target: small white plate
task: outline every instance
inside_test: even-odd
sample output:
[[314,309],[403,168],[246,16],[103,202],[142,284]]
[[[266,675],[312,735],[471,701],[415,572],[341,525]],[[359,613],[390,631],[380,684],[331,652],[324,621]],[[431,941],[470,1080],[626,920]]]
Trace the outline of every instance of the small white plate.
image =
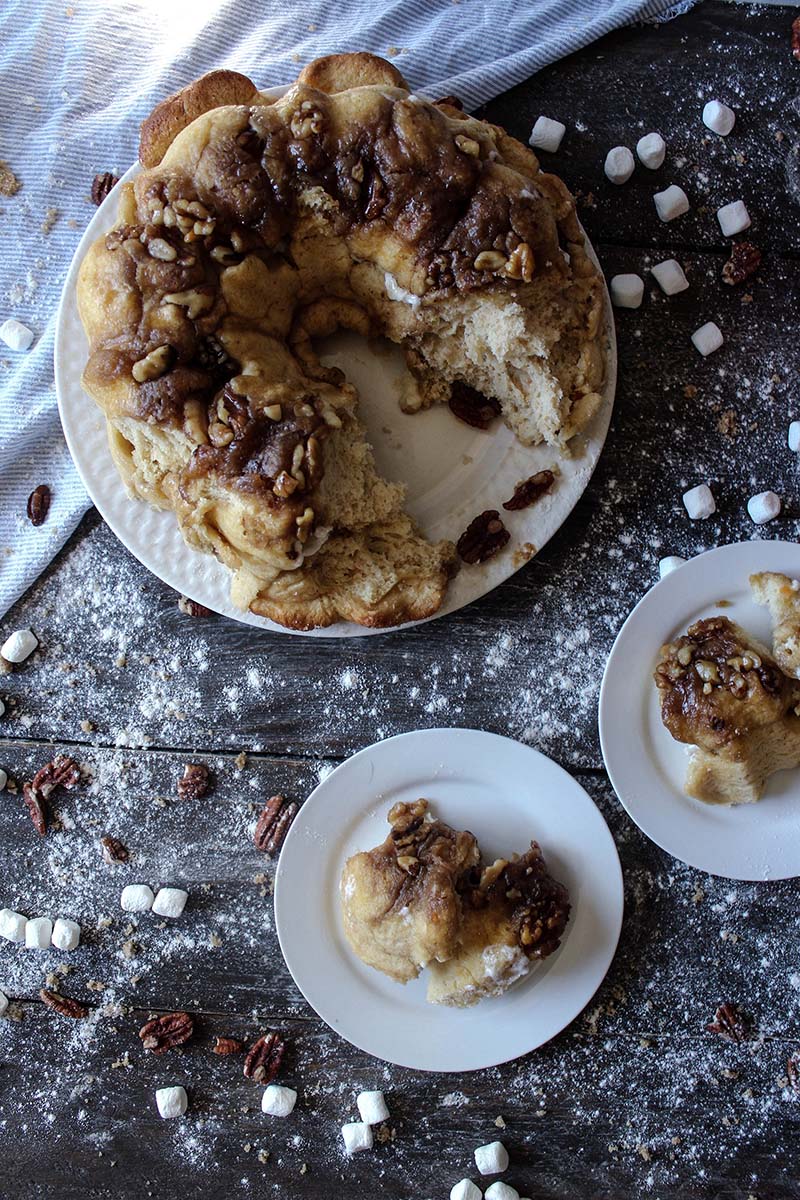
[[599,727],[603,758],[616,793],[633,820],[659,846],[687,864],[716,875],[743,880],[775,880],[800,875],[800,770],[779,772],[770,778],[764,799],[756,804],[730,807],[706,804],[685,795],[682,788],[690,749],[674,740],[663,726],[653,672],[661,645],[684,633],[688,625],[704,616],[726,616],[771,646],[771,626],[767,610],[752,601],[748,580],[751,573],[767,570],[800,577],[800,544],[785,542],[756,540],[719,547],[696,557],[662,579],[645,595],[622,626],[607,663],[600,694]]
[[[380,1059],[418,1070],[465,1072],[515,1059],[543,1044],[567,1026],[587,1004],[605,976],[616,949],[623,913],[623,882],[615,844],[591,797],[561,768],[532,748],[493,734],[464,729],[434,729],[403,734],[366,748],[338,767],[305,801],[284,843],[275,878],[275,914],[281,949],[298,988],[322,1019],[355,1046]],[[363,964],[350,950],[342,928],[338,886],[344,862],[352,853],[378,845],[388,835],[387,812],[395,802],[429,798],[433,814],[451,825],[473,831],[487,860],[527,849],[532,838],[541,844],[549,870],[568,887],[573,911],[560,948],[501,998],[487,999],[470,1009],[455,1009],[426,1003],[427,972],[404,986]]]
[[[407,508],[430,539],[457,539],[474,516],[487,509],[500,509],[518,481],[557,463],[561,473],[554,490],[529,509],[502,514],[512,537],[506,550],[481,565],[464,567],[450,585],[438,617],[460,609],[498,586],[526,562],[526,543],[540,550],[562,525],[585,490],[603,448],[613,405],[616,380],[616,345],[612,311],[606,291],[604,336],[607,370],[602,406],[591,423],[571,444],[572,455],[563,458],[547,446],[523,447],[500,421],[488,431],[475,430],[454,418],[445,405],[413,415],[403,414],[398,403],[398,383],[407,373],[400,348],[387,343],[375,348],[349,333],[327,340],[324,363],[341,366],[360,392],[359,412],[375,449],[378,468],[386,477],[407,483]],[[386,632],[344,622],[313,631],[294,631],[235,607],[230,600],[231,573],[216,559],[186,546],[173,513],[157,510],[129,497],[109,453],[104,415],[80,386],[88,348],[77,309],[76,284],[81,262],[93,242],[115,225],[119,194],[115,188],[98,209],[80,241],[64,285],[55,337],[55,381],[62,424],[70,452],[92,501],[116,535],[141,563],[172,588],[239,622],[284,633],[324,637],[363,636]],[[132,166],[122,180],[133,179],[140,167]],[[588,252],[599,266],[587,239]]]

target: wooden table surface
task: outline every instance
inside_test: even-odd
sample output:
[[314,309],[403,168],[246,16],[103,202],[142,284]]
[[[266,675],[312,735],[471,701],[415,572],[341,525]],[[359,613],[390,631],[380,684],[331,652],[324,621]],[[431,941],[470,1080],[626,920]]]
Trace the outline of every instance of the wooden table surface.
[[[11,1197],[446,1197],[455,1180],[474,1173],[473,1147],[501,1136],[512,1157],[505,1179],[531,1198],[637,1196],[777,1200],[800,1195],[797,1155],[800,1099],[787,1080],[787,1058],[800,1048],[800,907],[796,882],[739,884],[691,870],[650,844],[622,810],[601,767],[595,709],[604,662],[622,619],[657,576],[657,559],[748,537],[798,537],[797,465],[785,445],[787,422],[800,415],[798,162],[800,66],[788,52],[792,10],[705,3],[670,23],[621,30],[488,104],[486,114],[524,140],[540,112],[564,120],[569,131],[553,164],[580,197],[580,213],[609,276],[677,256],[692,282],[687,293],[667,299],[648,281],[642,309],[617,313],[621,376],[608,444],[590,488],[560,532],[538,557],[490,596],[454,615],[406,632],[352,641],[320,641],[263,633],[215,617],[194,620],[177,611],[176,596],[130,557],[93,512],[55,563],[3,622],[4,630],[31,625],[42,649],[0,686],[5,701],[0,762],[20,782],[61,750],[92,771],[92,785],[57,800],[58,828],[39,839],[17,794],[5,792],[0,810],[1,906],[80,921],[84,944],[70,955],[0,946],[0,986],[13,1001],[0,1026],[0,1195]],[[377,739],[414,728],[453,724],[499,731],[534,745],[567,767],[596,800],[616,839],[625,875],[626,911],[620,947],[605,983],[582,1016],[551,1043],[513,1064],[471,1075],[425,1075],[373,1061],[334,1035],[304,1003],[282,961],[271,913],[272,865],[250,841],[255,811],[276,790],[300,801],[338,761]],[[290,1042],[283,1077],[301,1091],[299,1107],[286,1123],[262,1116],[259,1088],[243,1077],[240,1062],[210,1053],[215,1033],[250,1039],[274,1028]],[[733,290],[719,279],[728,251],[714,215],[717,206],[743,197],[765,262],[752,283]],[[185,916],[172,924],[121,914],[118,895],[125,881],[174,881],[191,893]],[[344,1159],[338,1127],[354,1116],[355,1093],[375,1086],[386,1093],[392,1118],[374,1152]],[[669,142],[666,166],[615,189],[601,173],[605,152],[658,128]],[[198,1036],[160,1059],[142,1050],[137,1031],[149,1012],[196,1012]],[[721,1000],[743,1005],[756,1026],[753,1040],[737,1045],[705,1031]],[[196,803],[176,798],[176,781],[187,761],[208,762],[217,781],[211,795]],[[84,1021],[62,1019],[37,999],[48,973],[92,1011]],[[672,181],[682,184],[693,202],[690,214],[672,225],[658,222],[650,196]],[[703,102],[717,96],[738,110],[736,129],[726,140],[707,133],[699,118]],[[705,523],[689,523],[680,499],[687,485],[711,482],[719,512]],[[745,514],[746,498],[769,487],[785,498],[782,518],[758,530]],[[160,1121],[152,1093],[165,1082],[185,1084],[190,1111],[181,1121]],[[703,361],[688,340],[695,327],[713,318],[726,334],[723,350]],[[128,866],[106,866],[97,847],[103,833],[116,834],[133,853]]]

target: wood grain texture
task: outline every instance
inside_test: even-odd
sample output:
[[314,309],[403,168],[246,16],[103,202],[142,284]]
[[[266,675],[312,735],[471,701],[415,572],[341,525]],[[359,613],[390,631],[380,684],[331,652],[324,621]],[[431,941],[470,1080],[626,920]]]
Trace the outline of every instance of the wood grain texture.
[[[603,772],[596,732],[596,705],[604,661],[624,616],[657,576],[658,558],[753,536],[798,537],[797,464],[784,445],[787,421],[800,416],[800,355],[792,324],[798,308],[798,211],[785,182],[796,172],[800,73],[788,50],[789,9],[704,3],[672,23],[623,29],[487,105],[487,115],[523,138],[540,112],[566,121],[570,131],[552,165],[584,199],[580,212],[609,276],[678,256],[692,286],[669,300],[648,282],[642,310],[616,313],[621,373],[612,429],[594,480],[568,522],[536,559],[484,600],[455,615],[407,632],[340,643],[266,634],[215,617],[193,620],[178,612],[175,595],[136,563],[92,513],[53,565],[7,617],[3,629],[32,625],[43,645],[25,667],[1,679],[0,763],[20,784],[57,751],[75,754],[90,776],[84,789],[55,798],[53,829],[41,840],[16,793],[0,793],[0,902],[31,915],[69,916],[81,922],[84,943],[70,955],[0,946],[0,986],[13,1004],[0,1023],[0,1197],[70,1200],[155,1197],[446,1197],[456,1179],[474,1175],[474,1146],[501,1137],[512,1155],[507,1180],[532,1200],[674,1198],[681,1200],[786,1200],[800,1196],[795,1151],[800,1103],[785,1074],[789,1055],[800,1049],[799,909],[796,883],[744,884],[709,877],[678,863],[648,841],[622,811]],[[340,759],[382,736],[436,724],[475,726],[522,738],[568,766],[595,799],[614,833],[625,875],[626,911],[619,950],[605,983],[579,1019],[548,1045],[513,1064],[469,1075],[427,1076],[372,1061],[323,1026],[295,988],[280,954],[271,913],[272,863],[251,844],[257,809],[276,790],[300,802]],[[301,1091],[297,1112],[284,1123],[260,1113],[260,1089],[243,1078],[241,1060],[211,1054],[215,1033],[251,1039],[272,1028],[291,1046],[281,1078]],[[761,272],[745,289],[727,289],[718,277],[728,252],[713,212],[720,203],[742,197],[753,215],[752,239],[767,252]],[[652,129],[668,138],[668,165],[615,189],[601,174],[606,150]],[[340,1124],[355,1117],[356,1093],[382,1087],[391,1110],[387,1141],[350,1162],[341,1155]],[[178,922],[122,914],[118,895],[127,881],[186,886],[191,900]],[[181,1008],[196,1014],[197,1036],[160,1059],[143,1051],[136,1032],[149,1014]],[[755,1039],[738,1046],[705,1031],[720,1001],[739,1002],[754,1020]],[[690,215],[671,225],[658,223],[650,196],[672,181],[684,185],[694,204]],[[61,1019],[36,999],[47,979],[92,1008],[85,1022]],[[717,140],[699,123],[702,102],[716,96],[739,113],[735,136]],[[207,798],[182,802],[175,791],[184,763],[208,763],[216,781]],[[704,480],[714,487],[719,513],[704,524],[687,521],[681,491]],[[748,496],[767,487],[785,498],[782,518],[757,531],[744,510]],[[158,1119],[153,1090],[182,1082],[190,1093],[190,1112],[181,1122]],[[728,340],[720,354],[701,361],[688,337],[708,319],[718,321]],[[109,832],[132,851],[124,867],[104,864],[98,841]]]

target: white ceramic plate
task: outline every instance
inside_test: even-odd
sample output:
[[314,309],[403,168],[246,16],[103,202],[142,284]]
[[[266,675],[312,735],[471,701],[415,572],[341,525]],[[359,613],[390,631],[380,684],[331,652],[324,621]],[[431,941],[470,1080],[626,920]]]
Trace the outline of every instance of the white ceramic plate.
[[751,600],[748,575],[768,569],[800,578],[800,544],[757,540],[719,547],[694,558],[656,584],[637,605],[621,629],[607,663],[600,695],[599,724],[603,758],[616,793],[631,817],[654,842],[680,860],[712,874],[743,880],[772,880],[800,875],[800,771],[784,771],[770,777],[764,799],[756,804],[731,807],[705,804],[684,795],[683,786],[689,749],[673,739],[661,722],[657,691],[652,676],[660,645],[685,632],[688,625],[703,616],[726,616],[771,646],[771,627],[767,610]]
[[[342,764],[314,791],[302,807],[283,846],[275,878],[275,916],[281,948],[294,980],[311,1006],[342,1037],[377,1058],[418,1070],[463,1071],[487,1067],[522,1056],[552,1038],[573,1020],[591,998],[607,972],[618,942],[623,910],[622,876],[615,845],[602,817],[590,797],[562,768],[531,748],[494,734],[463,729],[433,729],[400,735],[366,748]],[[504,995],[463,1010],[426,1003],[427,972],[404,986],[363,964],[348,947],[341,922],[338,886],[344,862],[353,852],[380,844],[388,834],[387,812],[395,802],[429,798],[434,816],[475,834],[487,860],[525,850],[534,837],[541,845],[550,871],[568,887],[573,910],[560,949]]]
[[[455,611],[498,586],[527,560],[518,550],[528,542],[540,550],[565,521],[585,489],[602,450],[612,410],[616,379],[616,344],[610,303],[606,294],[606,333],[607,375],[603,404],[588,428],[572,442],[573,456],[561,459],[547,447],[523,448],[501,422],[487,433],[467,427],[442,406],[410,416],[400,411],[397,382],[407,373],[399,348],[386,344],[376,352],[351,333],[328,340],[324,362],[341,366],[360,391],[360,413],[376,451],[378,468],[386,477],[407,483],[407,508],[430,539],[457,539],[471,519],[485,509],[500,509],[518,481],[558,462],[562,474],[552,493],[527,510],[503,515],[512,537],[507,549],[482,565],[465,567],[451,584],[444,604],[436,616]],[[89,351],[76,305],[76,276],[89,246],[115,223],[119,195],[113,190],[89,223],[67,275],[58,316],[55,343],[55,378],[61,419],[69,449],[91,499],[113,531],[138,560],[172,588],[237,621],[286,633],[295,632],[234,607],[229,598],[231,573],[213,558],[187,547],[172,513],[157,511],[128,496],[111,457],[103,414],[81,388],[80,378]],[[342,622],[329,628],[303,632],[303,636],[362,636],[383,632]],[[127,182],[140,169],[135,165],[123,177]]]

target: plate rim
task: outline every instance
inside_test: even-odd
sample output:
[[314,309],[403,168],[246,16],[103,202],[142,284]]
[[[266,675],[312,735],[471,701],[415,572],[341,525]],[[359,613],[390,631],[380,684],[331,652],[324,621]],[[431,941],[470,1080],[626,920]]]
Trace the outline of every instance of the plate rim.
[[[676,584],[673,578],[688,568],[698,574],[712,557],[733,557],[750,552],[771,554],[792,553],[800,558],[800,543],[777,539],[756,537],[714,546],[688,559],[676,569],[654,583],[635,604],[618,631],[605,665],[598,702],[598,731],[603,762],[616,797],[631,819],[650,841],[677,861],[715,877],[753,883],[770,882],[799,877],[797,871],[784,872],[782,867],[775,873],[755,875],[730,868],[711,867],[701,853],[680,854],[664,843],[666,839],[651,832],[646,813],[643,817],[625,784],[624,769],[617,760],[613,744],[611,729],[610,694],[617,655],[639,619],[643,610],[651,605],[655,594],[666,595]],[[650,759],[653,774],[658,770]],[[708,608],[714,608],[714,601],[708,601]]]
[[311,791],[300,811],[313,799],[317,803],[334,775],[351,768],[355,760],[368,758],[373,753],[386,753],[388,745],[409,740],[433,740],[444,735],[457,741],[466,738],[488,739],[493,745],[509,743],[515,752],[523,751],[546,763],[582,793],[585,802],[593,806],[608,842],[608,875],[609,897],[613,902],[613,933],[609,933],[598,974],[589,993],[581,996],[578,1004],[569,1004],[561,1010],[552,1033],[513,1053],[490,1054],[483,1060],[466,1066],[432,1067],[423,1063],[403,1061],[404,1055],[386,1057],[333,1025],[310,998],[295,976],[287,951],[287,944],[291,937],[287,920],[291,915],[291,909],[284,911],[279,906],[286,870],[283,866],[283,850],[289,842],[302,836],[303,826],[296,818],[288,832],[276,869],[273,887],[273,910],[278,941],[285,964],[298,990],[308,1005],[333,1033],[373,1059],[407,1069],[434,1074],[456,1074],[483,1070],[517,1060],[545,1045],[571,1025],[591,1001],[606,978],[618,948],[625,912],[624,876],[615,839],[601,810],[589,793],[565,768],[534,747],[501,734],[459,726],[447,726],[406,731],[370,744],[341,762]]

